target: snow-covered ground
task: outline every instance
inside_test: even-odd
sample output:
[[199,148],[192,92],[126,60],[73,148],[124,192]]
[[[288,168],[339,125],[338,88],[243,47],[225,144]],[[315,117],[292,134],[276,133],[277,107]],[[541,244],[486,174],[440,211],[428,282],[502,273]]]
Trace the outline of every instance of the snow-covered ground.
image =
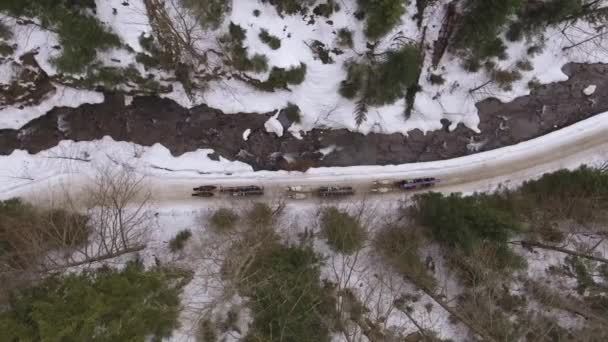
[[[452,192],[490,191],[500,186],[514,186],[549,171],[603,162],[608,159],[608,112],[545,136],[509,147],[450,160],[402,165],[312,169],[307,172],[254,172],[250,166],[240,162],[209,159],[210,150],[200,150],[175,157],[159,143],[150,148],[106,138],[88,142],[63,141],[57,147],[32,155],[24,151],[14,151],[10,156],[0,156],[0,200],[16,196],[40,200],[54,195],[68,186],[75,192],[88,182],[98,170],[113,164],[127,165],[145,177],[154,199],[155,222],[145,254],[151,262],[155,256],[171,260],[166,243],[181,230],[189,229],[205,235],[200,217],[219,206],[232,203],[230,199],[207,200],[190,198],[190,188],[204,183],[223,184],[261,184],[268,189],[268,200],[282,200],[284,185],[352,184],[363,194],[373,180],[431,176],[442,179],[437,191]],[[358,128],[353,119],[354,102],[341,97],[337,90],[345,75],[342,63],[365,50],[363,23],[352,19],[357,3],[353,0],[343,1],[341,10],[330,17],[333,26],[320,16],[312,26],[299,16],[280,17],[270,4],[249,0],[234,0],[232,12],[227,19],[247,29],[246,45],[250,54],[265,53],[271,66],[287,67],[307,63],[307,75],[303,84],[292,87],[292,91],[259,92],[235,80],[218,82],[196,96],[193,103],[178,86],[168,96],[188,106],[203,102],[227,112],[262,112],[278,110],[289,102],[299,105],[303,122],[287,131],[294,135],[319,127],[344,128],[359,132],[406,133],[413,129],[430,131],[441,127],[440,120],[447,117],[452,123],[452,129],[460,122],[475,131],[479,121],[474,103],[490,96],[506,101],[528,93],[527,82],[534,78],[546,83],[567,79],[560,69],[568,61],[585,62],[607,61],[602,52],[592,53],[586,48],[562,51],[562,47],[570,44],[558,29],[548,32],[544,52],[529,58],[523,43],[508,44],[508,60],[497,63],[502,68],[513,68],[516,62],[526,57],[534,67],[534,71],[524,72],[522,80],[515,82],[511,91],[504,91],[491,86],[471,95],[468,90],[487,81],[482,72],[474,74],[464,72],[453,55],[447,54],[436,71],[446,79],[445,85],[432,85],[428,80],[429,55],[421,79],[422,92],[417,95],[412,117],[406,121],[403,117],[404,101],[371,110],[367,120]],[[333,253],[319,241],[314,248],[329,259],[323,269],[323,277],[353,287],[364,284],[359,291],[361,297],[388,283],[401,291],[414,291],[402,280],[376,270],[370,260],[365,258],[348,279],[342,278],[344,266],[352,262]],[[123,41],[136,51],[141,51],[138,36],[151,31],[142,0],[128,0],[129,7],[123,5],[124,0],[96,0],[99,18],[117,32]],[[18,128],[56,106],[76,106],[103,101],[103,94],[58,86],[57,92],[37,106],[23,109],[7,108],[0,110],[0,128]],[[185,288],[183,325],[172,340],[181,342],[191,340],[198,306],[214,299],[203,275],[208,265],[202,264],[196,268],[196,278]],[[19,26],[15,34],[19,42],[17,56],[33,49],[38,49],[37,61],[50,76],[58,72],[48,60],[58,52],[51,47],[57,44],[57,36],[30,26]],[[316,39],[332,47],[336,30],[348,26],[354,33],[354,49],[334,58],[335,64],[324,64],[315,59],[306,44]],[[463,336],[457,326],[449,324],[449,316],[437,308],[427,313],[424,308],[428,299],[422,299],[415,307],[414,316],[427,327],[437,331],[445,338]],[[294,222],[306,222],[311,219],[318,203],[307,201],[289,203],[286,212]],[[386,36],[391,37],[400,31],[416,41],[421,35],[411,18],[416,3],[411,0],[401,26]],[[112,65],[127,65],[134,62],[134,55],[123,50],[114,50],[99,56]],[[546,252],[530,263],[529,274],[541,274],[550,263],[557,263],[559,256]],[[377,206],[384,212],[405,196],[401,193],[367,199],[366,205]],[[436,38],[443,13],[439,10],[424,19],[429,26],[425,42],[430,43]],[[273,51],[259,40],[258,33],[262,28],[281,38],[281,48]],[[386,316],[386,325],[414,329],[399,312],[392,312]],[[389,306],[390,294],[366,296],[379,312]],[[280,136],[285,132],[274,116],[266,124],[266,130]],[[295,225],[284,237],[293,237],[302,226]],[[9,81],[8,70],[0,70],[2,82]],[[448,0],[442,0],[433,5],[440,9]],[[391,45],[390,39],[384,39],[379,47]],[[578,30],[581,40],[588,34]],[[257,17],[252,14],[256,9],[261,11]],[[389,278],[374,278],[377,273]],[[249,133],[245,131],[242,138],[247,140]],[[588,87],[585,91],[591,93],[595,90]]]
[[[307,67],[306,78],[302,84],[290,87],[291,91],[262,92],[234,79],[211,82],[204,90],[189,98],[178,83],[174,84],[174,92],[164,95],[186,106],[204,103],[228,113],[239,112],[267,112],[283,108],[289,102],[299,105],[302,115],[302,122],[288,131],[296,135],[314,128],[344,128],[358,132],[403,133],[416,129],[426,132],[441,128],[440,119],[449,119],[452,130],[460,122],[477,132],[479,120],[475,103],[489,97],[495,97],[505,102],[530,93],[528,84],[531,80],[547,83],[568,79],[561,69],[568,62],[603,62],[608,60],[603,49],[596,48],[594,40],[564,51],[563,47],[590,37],[593,33],[587,23],[578,23],[564,30],[560,27],[548,28],[541,52],[533,55],[528,54],[529,42],[506,42],[508,59],[496,61],[497,68],[514,71],[518,62],[528,61],[534,69],[530,71],[520,70],[522,79],[514,82],[511,90],[506,91],[490,84],[473,93],[469,91],[487,82],[488,76],[484,70],[472,74],[463,70],[461,60],[449,52],[445,54],[436,70],[431,67],[431,52],[427,51],[420,81],[422,91],[417,94],[412,115],[407,121],[403,114],[405,102],[400,100],[393,104],[370,109],[367,120],[360,126],[356,125],[353,114],[356,103],[340,96],[338,90],[341,81],[345,79],[344,62],[358,57],[366,51],[366,40],[363,33],[364,22],[354,19],[353,14],[357,10],[356,0],[341,1],[339,10],[327,18],[316,16],[313,24],[300,15],[280,16],[274,7],[267,2],[244,0],[234,0],[232,10],[217,31],[203,32],[196,43],[201,48],[217,47],[217,38],[225,33],[229,22],[237,24],[247,30],[244,44],[250,56],[257,53],[266,54],[270,66],[289,67],[305,63]],[[97,0],[97,14],[101,21],[109,26],[128,45],[136,52],[140,52],[139,35],[152,32],[143,0]],[[58,44],[56,35],[39,29],[32,25],[16,26],[15,37],[19,43],[15,56],[34,49],[40,53],[35,57],[47,74],[53,75],[58,72],[48,60],[58,53],[52,46]],[[313,55],[309,46],[316,39],[330,48],[335,47],[337,29],[348,27],[353,33],[354,49],[345,49],[341,55],[332,55],[334,63],[325,65]],[[411,1],[402,19],[402,23],[378,42],[377,52],[395,45],[393,38],[400,35],[417,42],[423,37],[412,16],[416,12],[415,1]],[[437,37],[445,12],[444,5],[451,0],[437,1],[425,11],[423,26],[427,27],[424,46],[431,46]],[[98,57],[107,65],[125,67],[136,62],[133,54],[124,49],[114,49],[103,53]],[[275,51],[271,49],[259,39],[258,34],[262,28],[281,39],[281,47]],[[17,120],[11,117],[0,120],[0,128],[15,127],[39,115],[35,109],[32,114]],[[446,80],[442,85],[432,84],[429,79],[430,74],[440,75]],[[50,99],[44,108],[60,105]],[[87,96],[80,95],[81,103],[85,103]],[[249,74],[263,79],[268,73],[261,75]],[[254,10],[260,10],[259,17],[253,14]],[[140,71],[144,72],[142,65],[136,65]]]
[[104,99],[103,93],[85,90],[79,90],[57,84],[55,90],[45,99],[38,105],[33,106],[19,107],[11,106],[0,109],[0,129],[18,129],[24,126],[30,121],[46,114],[54,108],[61,107],[68,107],[75,108],[85,104],[91,104],[102,103]]

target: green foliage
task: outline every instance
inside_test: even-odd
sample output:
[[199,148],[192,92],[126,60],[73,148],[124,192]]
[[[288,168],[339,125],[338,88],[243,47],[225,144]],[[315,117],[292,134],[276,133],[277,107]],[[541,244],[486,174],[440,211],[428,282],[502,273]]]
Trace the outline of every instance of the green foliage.
[[0,3],[0,11],[6,11],[15,16],[36,17],[40,18],[42,25],[50,28],[57,32],[62,49],[61,55],[52,61],[62,72],[71,73],[79,73],[85,70],[87,66],[95,60],[98,51],[120,46],[121,42],[118,37],[101,24],[96,18],[88,14],[84,9],[96,7],[93,0],[75,1],[65,0],[61,1],[49,0],[33,1],[13,0],[6,0]]
[[6,43],[2,42],[0,42],[0,57],[3,57],[11,55],[14,53],[14,48],[10,45]]
[[12,296],[9,308],[0,314],[0,330],[7,341],[147,341],[152,337],[157,340],[171,336],[172,330],[178,326],[179,300],[180,289],[173,284],[179,276],[160,269],[145,270],[140,262],[131,262],[121,271],[109,268],[102,268],[95,272],[88,272],[49,277],[36,287],[18,291]]
[[218,341],[217,333],[212,321],[208,319],[205,319],[200,322],[198,326],[197,331],[196,342],[214,342]]
[[417,77],[418,73],[418,69],[422,61],[419,49],[413,45],[407,45],[398,50],[391,50],[386,53],[384,58],[380,63],[369,65],[354,63],[347,63],[347,78],[341,83],[340,94],[347,98],[353,98],[357,96],[368,99],[368,103],[372,105],[383,105],[393,103],[404,96],[408,88],[416,85],[418,81]]
[[306,3],[311,1],[303,0],[268,0],[268,2],[274,6],[276,10],[280,15],[285,14],[292,15],[298,13],[298,12],[303,13],[305,10],[307,5]]
[[247,49],[243,44],[243,42],[246,37],[246,30],[231,22],[229,26],[229,34],[223,38],[223,42],[227,45],[227,48],[230,54],[230,59],[228,62],[236,69],[242,71],[265,72],[268,68],[268,60],[266,56],[260,54],[256,54],[249,59]]
[[206,29],[217,29],[222,22],[227,12],[231,10],[232,1],[227,0],[181,0],[183,6],[191,10],[192,14],[198,21],[201,26]]
[[428,291],[434,291],[438,282],[428,273],[426,265],[422,262],[419,253],[419,246],[422,238],[418,230],[412,227],[395,224],[384,227],[374,239],[374,246],[387,260],[390,265],[399,273],[406,276],[414,281],[420,287]]
[[253,321],[244,340],[248,342],[263,341],[304,341],[327,342],[331,340],[329,332],[332,325],[332,319],[335,315],[335,305],[327,290],[321,286],[319,265],[319,261],[312,249],[292,246],[286,246],[276,243],[270,243],[256,254],[243,276],[243,280],[239,287],[241,294],[249,298]]
[[159,68],[170,69],[173,63],[172,58],[163,52],[159,47],[156,41],[152,35],[146,35],[142,34],[139,38],[139,42],[142,47],[147,53],[138,53],[136,56],[136,61],[144,65],[145,69],[155,68]]
[[253,205],[247,213],[247,220],[248,224],[252,226],[265,227],[269,227],[272,222],[273,213],[271,208],[267,204],[258,202],[253,204]]
[[328,245],[335,251],[349,255],[361,249],[367,238],[367,233],[358,220],[347,213],[341,211],[333,207],[331,207],[324,210],[321,215],[321,229],[322,233],[327,240]]
[[314,56],[322,61],[323,64],[330,64],[334,63],[334,59],[330,56],[330,52],[335,52],[336,54],[337,50],[330,51],[330,49],[325,46],[325,44],[320,41],[316,40],[313,40],[309,45],[309,47],[313,53]]
[[516,63],[516,67],[521,70],[524,71],[532,71],[533,69],[532,63],[528,60],[527,59],[525,60],[518,60]]
[[296,105],[290,102],[289,102],[286,107],[283,111],[290,122],[300,123],[301,121],[301,115],[300,108]]
[[608,208],[608,174],[601,170],[589,168],[585,166],[575,170],[561,170],[542,176],[539,180],[525,182],[518,191],[525,201],[522,206],[521,211],[529,212],[526,207],[542,209],[552,217],[574,219],[580,222],[589,222],[606,216],[603,212]]
[[220,208],[214,212],[210,218],[210,221],[212,228],[219,232],[227,231],[233,229],[239,217],[233,210],[226,208]]
[[520,230],[520,225],[512,213],[495,208],[482,198],[477,196],[463,197],[459,194],[451,194],[446,197],[438,193],[428,193],[416,196],[416,208],[414,212],[416,218],[423,225],[429,228],[434,239],[444,244],[461,249],[466,253],[470,253],[475,245],[482,241],[490,241],[498,245],[505,244],[513,233]]
[[69,73],[76,73],[81,72],[96,59],[97,51],[120,46],[120,40],[115,34],[111,33],[99,23],[96,18],[86,15],[74,15],[61,18],[57,29],[62,47],[62,54],[53,61],[60,70]]
[[109,90],[117,90],[124,89],[125,84],[136,84],[138,91],[149,94],[156,94],[167,90],[158,81],[154,79],[154,75],[149,74],[145,79],[133,64],[125,68],[104,66],[97,64],[93,64],[88,68],[86,76],[82,79],[71,79],[75,85],[82,86],[89,88],[100,86]]
[[593,11],[600,5],[598,3],[590,5],[586,4],[587,0],[546,0],[548,1],[538,2],[531,6],[524,6],[519,12],[516,20],[512,22],[507,33],[507,38],[512,41],[521,40],[524,35],[529,36],[540,33],[545,30],[547,26],[554,25],[567,20],[571,20],[580,17],[588,16],[592,20],[594,16],[601,13]]
[[512,83],[521,79],[522,77],[521,73],[517,70],[509,70],[493,69],[490,73],[491,79],[501,88],[506,91],[512,90]]
[[430,83],[434,85],[443,85],[445,82],[445,80],[442,75],[434,74],[430,74],[429,79]]
[[275,67],[271,68],[270,74],[267,80],[259,83],[255,84],[259,89],[266,91],[273,91],[276,89],[287,89],[287,85],[295,85],[299,84],[303,82],[306,74],[306,64],[302,63],[301,62],[300,66],[287,69]]
[[344,47],[353,48],[354,44],[352,35],[352,31],[347,28],[342,28],[338,30],[337,35],[337,42],[339,46]]
[[0,21],[0,39],[9,40],[11,37],[12,39],[13,34],[11,30],[4,22]]
[[263,29],[259,32],[259,37],[261,41],[268,45],[271,49],[276,50],[280,48],[281,44],[281,40],[277,37],[273,35],[270,35],[267,30]]
[[401,17],[405,12],[406,0],[358,0],[359,8],[365,13],[367,17],[365,29],[365,33],[368,38],[372,40],[377,40],[381,38],[389,32],[401,22]]
[[469,65],[468,70],[475,70],[475,68],[469,68],[477,62],[492,57],[506,58],[505,52],[506,48],[503,42],[498,36],[507,22],[510,15],[514,14],[523,4],[523,0],[467,0],[464,4],[465,11],[455,32],[453,40],[453,46],[465,59],[465,64]]
[[577,257],[570,257],[570,256],[565,259],[566,263],[573,273],[577,280],[577,292],[582,295],[587,289],[595,286],[596,284],[593,278],[588,269],[588,267],[582,259]]
[[169,247],[170,251],[174,253],[182,250],[184,247],[187,241],[191,238],[192,234],[190,230],[186,229],[186,230],[181,231],[174,237],[169,241]]
[[231,22],[229,25],[229,34],[233,41],[242,42],[246,37],[246,30],[244,29],[240,26]]
[[268,58],[264,55],[259,54],[255,54],[255,55],[251,57],[250,62],[251,68],[250,66],[251,71],[258,73],[262,73],[267,71],[268,69]]
[[318,5],[313,9],[313,13],[316,15],[321,16],[328,18],[336,11],[340,8],[339,7],[333,0],[329,0],[325,3],[322,3]]

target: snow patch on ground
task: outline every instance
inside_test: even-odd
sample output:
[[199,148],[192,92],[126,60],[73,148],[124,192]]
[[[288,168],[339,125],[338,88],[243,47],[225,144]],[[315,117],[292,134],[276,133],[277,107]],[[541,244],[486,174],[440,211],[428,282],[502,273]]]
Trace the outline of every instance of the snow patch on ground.
[[[370,108],[367,119],[360,127],[356,125],[354,118],[355,103],[338,95],[339,83],[347,77],[342,64],[366,51],[363,22],[354,20],[352,14],[358,9],[355,1],[341,2],[341,10],[329,16],[334,25],[329,25],[324,17],[315,17],[315,24],[309,24],[299,15],[280,17],[272,5],[257,1],[235,0],[232,12],[227,20],[238,24],[247,30],[245,43],[250,55],[261,53],[266,55],[271,66],[292,67],[304,62],[307,66],[306,78],[302,84],[290,87],[291,91],[262,92],[235,80],[213,82],[203,96],[206,103],[227,113],[242,112],[267,112],[283,107],[289,102],[296,104],[301,109],[302,119],[301,127],[304,132],[316,128],[344,128],[366,134],[370,132],[403,134],[416,129],[427,132],[443,128],[440,119],[448,119],[451,123],[449,129],[454,130],[460,123],[478,133],[479,118],[475,103],[490,97],[506,102],[530,93],[528,83],[533,80],[544,84],[568,79],[561,69],[567,62],[602,62],[608,59],[606,54],[593,48],[591,42],[563,52],[562,48],[572,44],[565,34],[577,42],[589,37],[589,24],[577,23],[577,28],[569,28],[562,34],[562,28],[549,28],[546,34],[545,46],[540,53],[533,55],[528,54],[528,46],[523,42],[506,42],[508,59],[496,61],[497,67],[504,70],[518,70],[517,63],[527,61],[535,68],[531,71],[519,70],[522,77],[506,90],[489,81],[488,75],[483,69],[473,74],[462,69],[462,60],[449,53],[445,54],[437,69],[431,67],[431,55],[427,53],[420,80],[421,91],[417,94],[410,119],[404,117],[405,100],[401,100],[391,105]],[[354,48],[332,58],[336,63],[324,64],[315,58],[307,44],[317,39],[331,49],[336,38],[335,33],[342,26],[353,30]],[[401,25],[379,42],[377,50],[380,51],[394,43],[391,39],[400,31],[407,37],[416,41],[422,36],[410,14],[417,11],[413,0],[408,6]],[[438,35],[444,15],[445,0],[432,5],[427,9],[423,24],[428,26],[425,44],[430,46]],[[281,39],[281,48],[273,51],[257,37],[262,28]],[[443,76],[444,84],[431,84],[430,73]],[[261,12],[257,18],[252,14],[256,9]]]
[[249,128],[245,130],[242,135],[244,141],[247,141],[249,137],[249,136],[251,133],[251,128],[250,130]]
[[12,190],[16,190],[24,186],[44,187],[43,182],[59,182],[66,177],[72,179],[74,184],[95,174],[99,169],[108,165],[122,164],[135,169],[138,173],[150,177],[170,178],[177,175],[227,174],[252,171],[251,167],[241,162],[233,162],[220,157],[219,161],[212,160],[207,156],[214,151],[208,149],[204,149],[186,153],[178,157],[172,156],[169,150],[160,144],[147,147],[126,142],[116,142],[108,136],[100,140],[86,142],[62,141],[55,147],[36,154],[30,154],[22,150],[17,150],[7,156],[0,156],[0,197],[4,198],[13,196]]
[[[113,31],[120,37],[123,42],[133,48],[136,53],[144,51],[139,42],[139,39],[142,34],[147,34],[151,32],[151,28],[144,3],[140,0],[131,0],[127,2],[123,0],[96,0],[97,16],[101,22],[111,27]],[[127,6],[123,5],[125,3],[129,4]],[[114,9],[116,10],[114,15]]]
[[590,96],[594,94],[597,88],[597,86],[595,85],[588,85],[583,91],[583,92],[586,96]]
[[[301,121],[296,130],[289,130],[297,139],[299,131],[306,132],[316,128],[346,129],[363,133],[406,133],[416,129],[426,133],[442,128],[441,119],[449,119],[451,131],[461,124],[478,133],[479,119],[475,103],[492,96],[504,102],[529,94],[529,81],[547,83],[566,80],[567,76],[560,69],[567,62],[605,62],[608,58],[604,50],[594,48],[593,41],[565,50],[574,41],[582,41],[590,37],[591,27],[586,23],[578,23],[562,32],[562,27],[548,28],[542,51],[533,55],[528,52],[529,45],[523,42],[506,42],[508,59],[495,61],[498,69],[517,70],[518,62],[528,62],[535,68],[530,71],[520,70],[521,80],[514,82],[509,90],[502,89],[492,82],[488,83],[488,75],[484,70],[474,73],[466,72],[462,67],[462,60],[447,52],[436,69],[431,68],[431,55],[427,52],[420,79],[421,91],[417,94],[410,117],[406,119],[404,113],[406,102],[402,99],[393,104],[370,108],[366,120],[358,127],[354,118],[355,102],[341,97],[338,92],[340,82],[347,77],[343,66],[346,61],[359,58],[367,49],[363,30],[364,22],[355,20],[353,16],[358,6],[355,0],[341,1],[341,10],[326,18],[316,16],[314,24],[300,15],[280,16],[274,7],[267,2],[246,0],[234,0],[232,8],[220,30],[212,32],[197,32],[196,48],[200,49],[217,48],[217,38],[224,34],[229,22],[234,22],[247,30],[245,42],[249,55],[260,53],[267,55],[270,66],[289,68],[304,62],[307,66],[306,78],[303,83],[286,90],[263,92],[233,78],[210,82],[204,91],[187,96],[181,84],[174,83],[172,93],[160,95],[170,98],[187,107],[205,103],[226,113],[245,112],[267,112],[283,108],[290,102],[299,106],[301,113]],[[125,7],[122,0],[96,0],[98,17],[137,53],[142,51],[139,41],[140,34],[152,32],[143,0],[130,0]],[[51,47],[58,44],[56,35],[31,25],[13,25],[15,20],[0,16],[15,28],[15,41],[19,42],[16,56],[32,50],[38,51],[37,60],[48,75],[55,75],[57,71],[50,61],[60,53]],[[317,39],[330,49],[335,47],[336,33],[342,26],[352,30],[354,47],[338,55],[332,54],[334,64],[323,64],[312,52],[309,45]],[[395,45],[395,36],[402,35],[417,42],[423,36],[411,15],[417,11],[415,1],[410,1],[400,25],[378,42],[377,52]],[[430,46],[438,36],[447,1],[438,1],[427,8],[422,24],[428,27],[424,44]],[[123,49],[113,49],[99,54],[99,58],[107,65],[125,67],[135,62],[135,54]],[[281,39],[281,48],[273,51],[257,37],[262,28]],[[443,77],[443,84],[430,83],[430,74]],[[167,3],[167,12],[175,14],[176,8]],[[248,74],[251,77],[265,79],[265,75]],[[167,76],[164,72],[154,71],[161,78]],[[258,17],[253,15],[254,10],[261,11]],[[138,70],[144,72],[142,65],[137,65]]]
[[16,107],[7,107],[0,110],[0,129],[18,129],[22,127],[32,120],[44,115],[55,107],[67,107],[76,108],[83,104],[95,104],[104,102],[104,97],[102,93],[85,90],[79,90],[55,84],[56,89],[54,93],[40,103],[39,105],[20,108]]
[[271,117],[265,122],[264,126],[267,132],[270,133],[274,133],[278,136],[276,137],[280,137],[284,134],[284,129],[282,125],[279,121],[278,118],[279,112],[276,113],[276,114]]

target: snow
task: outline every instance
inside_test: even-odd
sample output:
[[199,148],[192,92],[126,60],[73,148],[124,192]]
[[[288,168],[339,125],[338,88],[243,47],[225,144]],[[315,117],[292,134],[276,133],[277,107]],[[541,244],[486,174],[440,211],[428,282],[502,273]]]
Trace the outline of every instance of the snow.
[[[225,113],[242,112],[267,112],[283,107],[289,102],[299,105],[302,115],[301,131],[308,131],[314,128],[344,128],[366,134],[370,132],[403,134],[416,129],[426,132],[441,129],[440,119],[449,119],[451,131],[459,124],[463,124],[475,132],[479,132],[479,119],[475,103],[490,97],[506,102],[531,93],[527,83],[532,80],[547,83],[566,80],[567,76],[562,72],[561,67],[568,62],[604,62],[608,57],[589,43],[563,52],[562,48],[572,44],[564,34],[569,34],[571,39],[580,41],[589,36],[588,24],[580,23],[563,31],[561,27],[549,28],[546,34],[545,45],[541,52],[533,56],[528,54],[528,46],[523,42],[506,42],[508,58],[504,60],[496,60],[497,67],[506,70],[516,70],[517,61],[529,61],[535,70],[529,71],[520,70],[521,80],[514,82],[511,90],[504,90],[493,84],[489,84],[471,94],[470,90],[486,83],[489,77],[484,70],[474,73],[466,72],[461,66],[462,60],[447,52],[437,69],[432,69],[430,65],[431,55],[427,54],[420,81],[422,91],[417,94],[412,115],[408,120],[404,120],[403,112],[406,101],[402,100],[390,105],[370,108],[367,119],[361,126],[356,126],[353,113],[355,106],[354,102],[341,97],[337,92],[341,81],[346,77],[342,64],[365,50],[365,41],[362,30],[363,23],[352,19],[352,13],[357,9],[354,0],[340,3],[342,9],[328,18],[335,24],[329,25],[324,17],[316,17],[314,24],[310,25],[298,15],[281,17],[270,4],[246,0],[235,0],[232,12],[227,20],[240,25],[247,30],[246,44],[250,55],[263,52],[269,59],[269,65],[283,67],[297,66],[301,61],[307,65],[306,79],[302,84],[290,87],[292,91],[261,92],[235,80],[213,83],[202,97],[210,106],[222,109]],[[334,58],[335,64],[324,64],[316,60],[306,44],[318,39],[331,48],[335,38],[335,31],[343,26],[353,30],[354,49]],[[411,1],[402,19],[403,23],[379,42],[379,51],[392,44],[391,38],[400,31],[408,38],[418,40],[421,35],[410,15],[416,12],[415,3]],[[425,44],[430,45],[437,37],[443,18],[443,6],[447,1],[437,1],[427,10],[423,25],[428,26]],[[272,50],[256,36],[262,28],[279,37],[282,45],[279,50]],[[446,80],[443,85],[430,84],[429,73],[440,75]],[[260,16],[256,17],[251,14],[255,9],[260,10]]]
[[75,108],[87,103],[90,104],[103,103],[104,97],[102,93],[85,90],[79,90],[63,86],[55,83],[56,90],[48,98],[43,100],[39,105],[23,107],[22,109],[17,107],[7,107],[0,110],[0,129],[18,129],[22,127],[32,120],[44,115],[48,112],[57,107],[66,107]]
[[[178,157],[173,157],[168,149],[159,144],[147,147],[125,142],[116,142],[108,136],[103,139],[85,142],[61,141],[58,146],[52,148],[33,155],[19,149],[7,156],[0,156],[0,193],[2,198],[15,196],[23,190],[27,192],[29,187],[34,187],[40,189],[45,188],[46,184],[59,184],[68,178],[74,187],[80,182],[85,182],[99,169],[116,163],[128,166],[135,169],[138,173],[153,178],[157,177],[170,179],[175,175],[227,174],[252,171],[250,166],[240,162],[233,162],[222,158],[218,161],[211,160],[208,155],[214,151],[207,149],[186,153]],[[157,183],[162,186],[163,182]]]
[[[454,130],[460,123],[478,133],[479,119],[475,103],[492,96],[501,101],[510,101],[517,97],[529,94],[528,82],[532,80],[547,83],[566,80],[567,76],[560,69],[567,62],[605,62],[608,57],[602,49],[596,49],[592,41],[570,49],[562,49],[593,34],[587,23],[577,23],[563,31],[562,27],[548,28],[541,52],[534,55],[528,53],[529,44],[522,42],[506,42],[508,59],[495,61],[497,67],[506,70],[515,70],[518,61],[529,61],[535,70],[530,71],[520,70],[521,80],[514,82],[511,90],[504,90],[491,83],[473,92],[469,91],[486,83],[489,77],[484,70],[472,74],[463,70],[460,59],[447,52],[436,69],[431,68],[431,56],[427,52],[420,79],[421,91],[417,94],[410,117],[406,120],[403,113],[406,103],[403,99],[389,105],[370,108],[366,121],[357,127],[354,118],[355,103],[338,95],[339,84],[346,76],[343,65],[347,61],[360,56],[367,49],[363,30],[364,22],[352,19],[357,7],[355,0],[341,2],[341,10],[326,18],[316,16],[314,24],[308,23],[309,17],[303,18],[299,15],[281,17],[268,2],[245,0],[234,0],[232,8],[220,30],[213,32],[193,32],[198,49],[217,48],[217,38],[224,33],[229,22],[237,23],[247,30],[245,44],[250,55],[261,52],[269,58],[269,65],[288,68],[304,62],[307,66],[307,75],[302,85],[290,86],[290,91],[262,92],[234,79],[227,79],[210,82],[205,90],[188,97],[180,83],[173,83],[173,92],[161,96],[171,98],[187,108],[204,102],[227,113],[246,112],[269,112],[285,107],[289,101],[300,107],[302,122],[288,131],[296,138],[315,128],[346,129],[363,133],[406,133],[418,129],[425,133],[442,128],[441,119],[450,120],[449,130]],[[139,36],[152,32],[143,0],[130,0],[125,7],[122,0],[96,0],[98,18],[116,33],[125,44],[140,52]],[[60,52],[51,48],[58,43],[55,34],[41,30],[33,25],[15,25],[15,39],[19,44],[16,55],[34,50],[38,51],[37,60],[48,75],[56,75],[56,69],[49,61]],[[353,31],[354,49],[345,49],[341,55],[332,56],[334,64],[324,64],[315,58],[308,45],[316,39],[330,48],[335,47],[336,31],[345,26]],[[408,6],[400,25],[378,42],[378,52],[395,45],[393,38],[400,34],[416,42],[422,35],[411,15],[417,11],[413,0]],[[427,9],[422,23],[428,27],[424,45],[430,45],[437,37],[443,17],[445,0],[436,2]],[[135,54],[123,49],[113,49],[99,54],[99,59],[107,65],[124,67],[135,62]],[[258,34],[262,28],[281,39],[281,49],[273,50],[259,40]],[[429,77],[431,73],[442,76],[446,82],[440,85],[431,83]],[[167,4],[167,12],[176,16],[177,7]],[[23,125],[36,114],[6,127]],[[171,78],[166,72],[155,71],[156,77]],[[264,79],[268,73],[258,75],[249,73],[250,77]],[[6,67],[2,67],[3,79],[11,73]],[[209,62],[214,66],[221,63],[212,58]],[[255,9],[260,11],[258,18],[252,14]],[[13,19],[2,17],[11,25]],[[271,130],[279,135],[277,126]],[[194,19],[183,17],[187,22]]]
[[583,91],[583,92],[586,96],[590,96],[594,94],[597,88],[597,86],[595,85],[588,85]]
[[276,137],[281,137],[283,134],[284,129],[283,128],[282,124],[280,123],[278,119],[279,111],[277,111],[277,113],[271,117],[265,122],[264,126],[267,132],[270,133],[274,133],[278,136]]
[[[151,32],[150,24],[144,3],[140,0],[131,0],[127,2],[129,6],[124,6],[125,0],[96,0],[97,16],[101,22],[111,27],[114,32],[120,37],[123,42],[138,52],[144,51],[139,42],[139,39],[142,34],[147,34]],[[116,14],[113,13],[113,9],[116,9]]]
[[251,128],[250,130],[249,128],[245,130],[242,135],[244,141],[247,141],[249,137],[249,136],[251,133]]

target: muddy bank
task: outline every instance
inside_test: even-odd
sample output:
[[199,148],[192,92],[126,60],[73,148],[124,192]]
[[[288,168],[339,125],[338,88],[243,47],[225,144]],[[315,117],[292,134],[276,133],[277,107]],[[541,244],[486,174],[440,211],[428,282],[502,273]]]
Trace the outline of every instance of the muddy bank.
[[[453,132],[448,132],[446,121],[444,129],[424,135],[418,131],[410,132],[408,137],[398,134],[370,134],[366,136],[344,130],[313,130],[298,140],[287,134],[280,139],[264,130],[264,123],[271,114],[226,114],[202,104],[189,110],[171,100],[154,97],[137,97],[127,107],[121,94],[106,94],[105,103],[71,108],[58,108],[31,122],[20,130],[0,130],[0,154],[9,154],[15,149],[24,149],[32,153],[53,147],[61,140],[88,141],[108,135],[116,140],[129,141],[142,145],[163,144],[175,155],[202,148],[211,148],[224,158],[247,162],[257,169],[304,169],[314,166],[381,165],[447,159],[506,146],[540,136],[591,116],[608,110],[608,64],[568,64],[563,70],[571,76],[569,80],[540,87],[528,96],[521,97],[512,102],[504,104],[492,99],[478,103],[481,135],[461,126]],[[598,87],[592,96],[585,96],[581,91],[591,83]],[[331,146],[336,146],[333,152],[325,156],[318,151]],[[252,129],[248,141],[241,139],[245,129]]]

